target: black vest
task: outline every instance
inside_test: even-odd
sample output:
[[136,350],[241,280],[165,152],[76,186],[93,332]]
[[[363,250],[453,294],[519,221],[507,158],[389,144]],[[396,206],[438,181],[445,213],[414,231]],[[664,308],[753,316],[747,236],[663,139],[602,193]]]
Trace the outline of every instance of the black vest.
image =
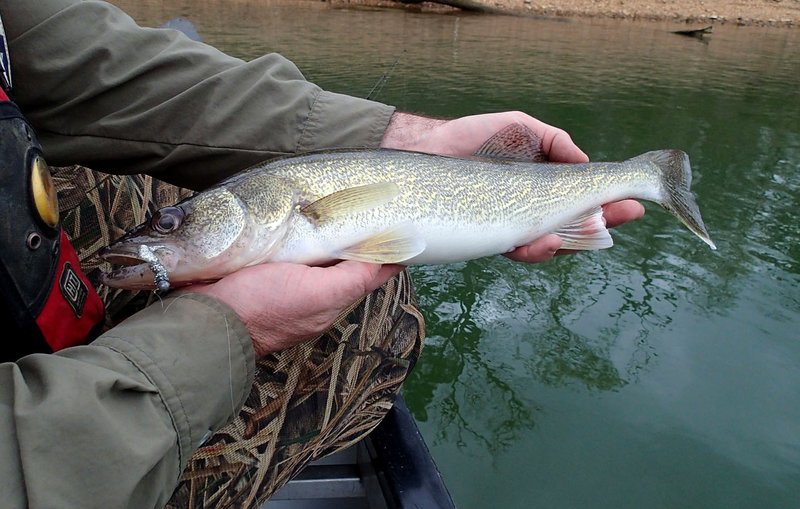
[[103,314],[102,304],[80,268],[76,254],[59,225],[56,192],[34,131],[13,101],[9,58],[4,30],[0,19],[0,134],[0,325],[4,330],[0,337],[0,361],[13,361],[26,354],[37,352],[51,352],[83,342],[101,325]]

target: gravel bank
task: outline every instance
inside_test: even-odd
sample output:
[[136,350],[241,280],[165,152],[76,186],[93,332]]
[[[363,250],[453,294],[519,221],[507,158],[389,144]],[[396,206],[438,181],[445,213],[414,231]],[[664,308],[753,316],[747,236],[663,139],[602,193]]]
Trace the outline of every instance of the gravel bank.
[[[509,14],[554,17],[599,17],[704,24],[728,24],[791,27],[800,27],[800,0],[468,0],[469,2],[486,6],[488,9]],[[427,3],[410,5],[400,4],[392,0],[329,0],[334,4],[356,4],[370,6],[398,6],[413,9],[440,11],[452,10],[452,8],[438,4]]]

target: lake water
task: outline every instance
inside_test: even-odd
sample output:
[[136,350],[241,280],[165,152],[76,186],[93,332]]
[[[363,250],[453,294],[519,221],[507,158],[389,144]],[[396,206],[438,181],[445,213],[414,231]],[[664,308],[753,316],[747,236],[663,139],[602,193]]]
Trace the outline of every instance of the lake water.
[[459,508],[800,508],[800,52],[800,30],[719,26],[706,42],[670,34],[671,24],[608,21],[563,21],[492,16],[419,14],[392,10],[345,10],[314,2],[298,6],[265,1],[116,0],[144,24],[157,25],[180,14],[192,19],[207,42],[246,60],[275,50],[295,61],[309,79],[330,90],[375,98],[405,110],[447,117],[517,108],[566,129],[593,160],[623,159],[651,149],[672,147],[687,150],[693,163],[695,192],[718,251],[711,251],[668,214],[649,204],[646,218],[616,230],[614,249],[560,258],[544,265],[528,266],[493,257],[463,264],[413,269],[428,326],[427,349],[403,391]]

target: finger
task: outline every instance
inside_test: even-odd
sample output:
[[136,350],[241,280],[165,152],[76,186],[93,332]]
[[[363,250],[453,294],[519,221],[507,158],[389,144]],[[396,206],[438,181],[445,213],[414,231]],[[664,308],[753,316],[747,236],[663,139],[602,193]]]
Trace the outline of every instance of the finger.
[[557,130],[547,152],[550,160],[555,162],[576,163],[585,163],[589,161],[589,157],[574,143],[569,134],[562,130]]
[[546,130],[544,134],[542,143],[549,160],[554,162],[575,163],[584,163],[589,161],[589,157],[575,144],[569,134],[565,131],[545,124]]
[[405,265],[393,264],[386,264],[381,266],[380,270],[367,288],[367,292],[371,292],[378,288],[405,269]]
[[542,140],[542,148],[549,160],[554,162],[577,163],[582,163],[590,161],[588,157],[573,141],[570,135],[562,129],[550,125],[522,112],[514,112],[518,116],[518,120],[525,124],[535,132]]
[[345,260],[325,270],[332,270],[337,280],[333,284],[339,284],[343,288],[347,289],[353,299],[356,299],[378,288],[391,278],[403,270],[404,266],[395,264],[378,264]]
[[536,240],[529,244],[517,248],[504,256],[516,261],[531,263],[537,263],[546,261],[552,258],[560,248],[561,244],[561,240],[556,234],[550,234]]
[[645,213],[645,209],[642,204],[635,200],[625,200],[609,204],[603,206],[603,216],[606,222],[607,227],[611,228],[643,217]]

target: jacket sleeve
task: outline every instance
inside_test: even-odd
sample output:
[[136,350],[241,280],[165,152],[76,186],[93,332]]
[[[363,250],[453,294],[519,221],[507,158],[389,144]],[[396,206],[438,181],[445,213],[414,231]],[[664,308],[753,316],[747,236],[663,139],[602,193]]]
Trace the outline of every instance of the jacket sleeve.
[[196,189],[205,187],[232,173],[271,157],[315,149],[348,146],[374,147],[379,144],[394,109],[387,105],[325,91],[307,81],[292,63],[275,53],[247,62],[229,56],[208,45],[192,41],[174,30],[141,28],[120,9],[104,2],[69,0],[0,0],[0,7],[9,42],[16,100],[35,128],[51,165],[81,164],[100,171],[146,173],[175,184]]
[[0,484],[4,508],[164,507],[193,450],[208,436],[232,417],[235,408],[240,408],[252,384],[254,357],[250,338],[240,321],[227,307],[204,295],[184,293],[142,310],[89,345],[67,349],[52,355],[32,355],[0,366]]

